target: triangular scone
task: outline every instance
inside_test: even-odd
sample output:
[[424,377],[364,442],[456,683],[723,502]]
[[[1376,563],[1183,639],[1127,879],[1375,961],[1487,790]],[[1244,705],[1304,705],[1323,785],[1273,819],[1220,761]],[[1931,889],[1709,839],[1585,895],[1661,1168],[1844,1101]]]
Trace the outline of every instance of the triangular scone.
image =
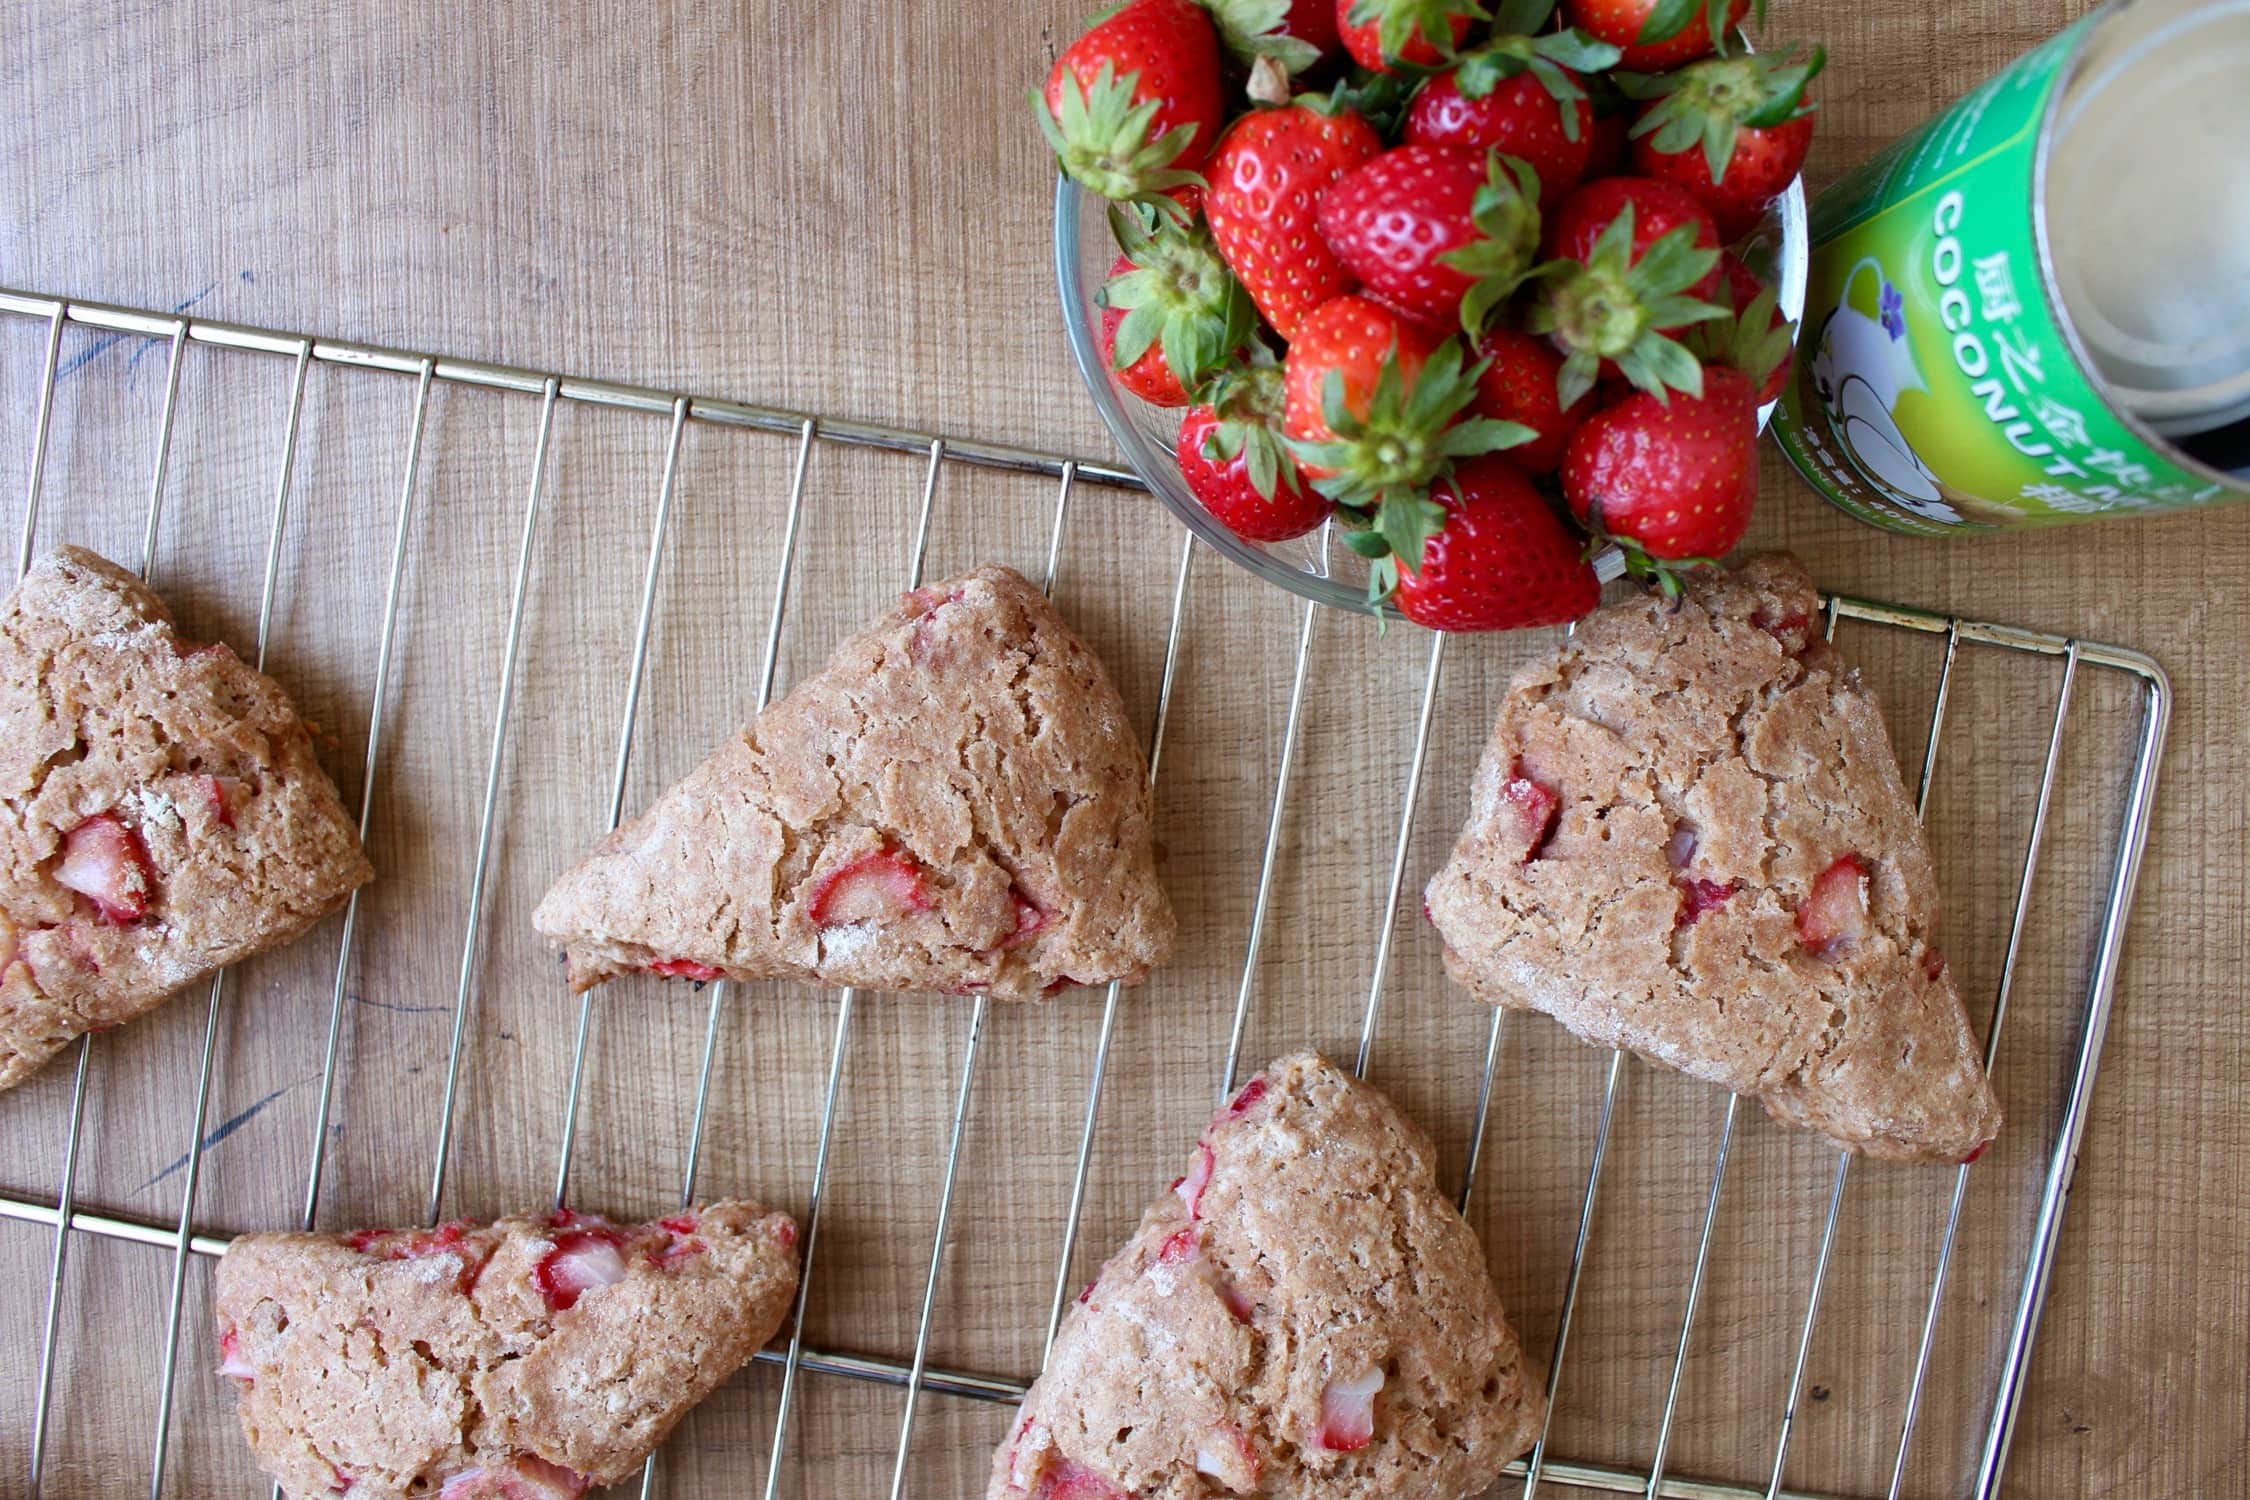
[[1313,1054],[1275,1061],[1212,1118],[1188,1173],[1158,1202],[1071,1309],[995,1463],[987,1500],[1198,1500],[1251,1493],[1273,1500],[1457,1500],[1482,1492],[1536,1437],[1544,1404],[1488,1274],[1479,1242],[1435,1181],[1436,1153],[1427,1138],[1380,1094]]
[[220,646],[182,640],[160,600],[134,577],[94,554],[67,546],[36,563],[0,610],[0,1088],[12,1087],[78,1035],[124,1022],[226,964],[286,942],[339,905],[373,873],[304,726],[279,686]]
[[1169,954],[1175,920],[1154,872],[1146,762],[1106,671],[1039,592],[1011,570],[993,566],[908,594],[884,621],[840,646],[829,661],[555,883],[533,916],[537,929],[566,948],[574,990],[638,969],[690,979],[794,977],[893,991],[979,992],[1018,1001],[1066,984],[1137,980]]
[[461,1500],[489,1496],[566,1500],[635,1471],[685,1413],[733,1374],[777,1330],[795,1294],[795,1222],[753,1203],[727,1200],[651,1224],[620,1225],[579,1213],[351,1234],[250,1234],[233,1240],[217,1271],[215,1305],[221,1372],[239,1382],[239,1418],[259,1463],[296,1498],[349,1494],[353,1500]]
[[1515,678],[1472,788],[1472,813],[1449,862],[1427,888],[1427,911],[1444,939],[1448,972],[1490,1003],[1543,1010],[1586,1040],[1621,1047],[1759,1099],[1771,1113],[1873,1157],[1961,1161],[1993,1137],[2001,1119],[1951,975],[1931,939],[1938,907],[1932,863],[1873,698],[1820,633],[1818,596],[1801,566],[1788,557],[1760,557],[1730,572],[1697,574],[1676,606],[1650,595],[1591,614],[1553,656]]

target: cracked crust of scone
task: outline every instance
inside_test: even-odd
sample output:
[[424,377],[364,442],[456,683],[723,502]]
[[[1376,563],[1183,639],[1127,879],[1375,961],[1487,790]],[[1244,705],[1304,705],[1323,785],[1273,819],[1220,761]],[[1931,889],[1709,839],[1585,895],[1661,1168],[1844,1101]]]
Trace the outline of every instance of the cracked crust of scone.
[[[582,1215],[508,1217],[491,1223],[359,1234],[252,1234],[235,1239],[218,1267],[214,1302],[222,1372],[236,1378],[243,1431],[260,1464],[294,1496],[389,1500],[435,1496],[447,1483],[477,1473],[562,1470],[561,1488],[615,1482],[634,1471],[689,1409],[730,1377],[781,1325],[797,1279],[794,1222],[753,1202],[711,1203],[672,1220],[629,1227]],[[541,1271],[561,1244],[591,1228],[617,1237],[621,1279],[585,1290],[557,1311]]]
[[[1948,1161],[1965,1159],[1996,1133],[2000,1115],[1951,975],[1934,943],[1937,883],[1921,825],[1903,786],[1875,699],[1820,633],[1818,593],[1796,561],[1776,555],[1696,578],[1677,605],[1650,596],[1597,611],[1549,658],[1516,677],[1473,783],[1471,814],[1451,858],[1427,888],[1427,911],[1445,942],[1448,973],[1488,1003],[1542,1010],[1588,1041],[1620,1047],[1759,1099],[1772,1115],[1871,1156]],[[1807,905],[1827,874],[1863,931],[1824,949],[1808,941]],[[1555,797],[1551,826],[1526,843],[1518,802]]]
[[[535,927],[566,950],[574,990],[640,969],[700,979],[791,977],[886,990],[988,994],[1006,1000],[1032,999],[1063,985],[1138,980],[1169,955],[1175,920],[1155,874],[1146,762],[1106,671],[1037,589],[1007,568],[990,567],[910,593],[887,619],[841,645],[822,672],[789,693],[553,885],[534,915]],[[887,918],[821,921],[835,882],[873,868],[895,883],[902,909]]]
[[[158,597],[126,571],[85,550],[65,546],[36,563],[0,610],[0,1044],[0,1089],[15,1085],[78,1035],[123,1023],[221,967],[290,940],[339,905],[372,875],[356,832],[282,688],[225,649],[182,640]],[[147,862],[146,912],[134,920],[114,920],[58,880],[72,831],[103,817],[114,821],[120,845]]]
[[1435,1181],[1435,1148],[1379,1093],[1315,1054],[1279,1059],[1216,1113],[1183,1179],[1153,1207],[1068,1313],[1043,1371],[996,1455],[987,1500],[1056,1495],[1183,1500],[1252,1493],[1280,1500],[1458,1500],[1483,1491],[1535,1439],[1545,1401],[1488,1275],[1481,1245]]

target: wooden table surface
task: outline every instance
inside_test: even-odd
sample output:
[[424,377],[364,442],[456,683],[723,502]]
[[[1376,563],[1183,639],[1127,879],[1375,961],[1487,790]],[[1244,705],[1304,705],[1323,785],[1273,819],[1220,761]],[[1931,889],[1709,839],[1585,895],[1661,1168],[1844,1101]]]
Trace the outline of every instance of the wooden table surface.
[[[1049,270],[1051,174],[1023,96],[1078,24],[1076,4],[594,6],[15,0],[0,30],[0,284],[591,374],[1107,458],[1110,448],[1067,358]],[[2250,1019],[2244,1005],[2250,510],[1951,542],[1894,539],[1826,508],[1769,452],[1755,542],[1796,548],[1827,587],[2144,648],[2172,671],[2180,705],[2095,1114],[2011,1470],[2015,1496],[2250,1494]],[[455,999],[471,997],[448,1214],[547,1201],[577,1013],[523,924],[542,884],[606,816],[627,649],[666,436],[663,418],[569,410],[559,415],[484,914],[465,906],[537,400],[441,389],[431,400],[371,842],[379,866],[351,966],[321,1223],[412,1220],[424,1211]],[[1085,1274],[1179,1161],[1212,1088],[1237,991],[1301,620],[1295,601],[1204,553],[1195,564],[1158,808],[1184,951],[1122,1010],[1076,1274]],[[1962,1492],[2079,1004],[2132,701],[2123,683],[2087,682],[2041,875],[1999,1079],[2015,1126],[1977,1177],[1908,1493]],[[1356,1039],[1421,686],[1424,637],[1320,620],[1246,1054]],[[1100,998],[1086,995],[989,1024],[931,1354],[950,1366],[1021,1374],[1036,1365]],[[1633,1466],[1651,1450],[1723,1101],[1706,1088],[1629,1066],[1554,1437],[1556,1453]],[[896,1355],[911,1347],[968,1008],[869,996],[856,1022],[809,1324],[814,1342]],[[273,615],[273,668],[333,739],[326,757],[354,804],[413,382],[322,368],[310,373]],[[754,703],[792,442],[698,427],[686,436],[627,806],[682,772]],[[1732,1480],[1765,1475],[1834,1157],[1816,1143],[1745,1118],[1686,1384],[1673,1469]],[[1858,1495],[1883,1491],[1950,1175],[1875,1166],[1855,1174],[1789,1472],[1791,1486]],[[224,1000],[196,1222],[215,1233],[293,1223],[302,1204],[337,944],[336,924],[241,970]],[[156,576],[190,627],[252,649],[289,361],[193,350],[186,368]],[[1770,36],[1826,40],[1816,186],[2081,13],[2077,0],[1777,0]],[[1537,1020],[1508,1028],[1475,1211],[1498,1281],[1533,1349],[1552,1344],[1606,1060]],[[1931,806],[1958,966],[1980,1024],[1989,1010],[2056,681],[2051,663],[1967,660]],[[146,1486],[172,1258],[161,1249],[77,1236],[66,1283],[48,1493],[105,1496]],[[677,1194],[706,1012],[687,994],[625,985],[596,1004],[572,1200],[637,1214]],[[702,1184],[804,1210],[836,999],[770,985],[734,998],[722,1023]],[[156,1223],[177,1218],[206,1009],[198,994],[96,1046],[78,1187],[89,1206]],[[164,353],[69,334],[39,534],[135,557]],[[785,688],[900,585],[917,459],[819,452],[779,671]],[[1179,533],[1144,496],[1082,487],[1058,591],[1146,722],[1154,709]],[[1373,1072],[1464,1164],[1486,1014],[1444,983],[1422,928],[1402,917]],[[880,1493],[902,1410],[896,1390],[818,1378],[805,1387],[784,1490],[814,1497]],[[1479,640],[1449,654],[1409,869],[1417,885],[1446,846],[1499,684],[1536,640]],[[0,1494],[23,1492],[51,1234],[0,1221]],[[253,1492],[203,1335],[209,1262],[189,1263],[170,1493]],[[948,473],[936,506],[932,570],[1042,557],[1052,482]],[[666,1454],[667,1494],[736,1494],[763,1474],[778,1379],[761,1366],[696,1414]],[[0,1190],[50,1202],[59,1182],[71,1076],[62,1064],[0,1101]],[[915,1494],[972,1495],[1006,1410],[926,1395],[909,1467]],[[27,467],[44,327],[0,318],[0,484]],[[1930,644],[1847,632],[1916,757],[1934,669]]]

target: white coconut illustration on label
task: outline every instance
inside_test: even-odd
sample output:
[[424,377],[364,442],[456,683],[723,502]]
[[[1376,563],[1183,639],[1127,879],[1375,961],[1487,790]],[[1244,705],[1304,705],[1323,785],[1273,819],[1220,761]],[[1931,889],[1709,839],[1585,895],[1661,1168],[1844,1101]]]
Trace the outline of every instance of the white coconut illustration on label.
[[1935,520],[1958,524],[1961,514],[1943,498],[1940,482],[1899,430],[1895,413],[1902,392],[1928,390],[1907,339],[1903,297],[1873,256],[1862,258],[1846,277],[1837,305],[1822,325],[1812,365],[1815,388],[1839,445],[1862,476],[1875,488],[1906,509]]

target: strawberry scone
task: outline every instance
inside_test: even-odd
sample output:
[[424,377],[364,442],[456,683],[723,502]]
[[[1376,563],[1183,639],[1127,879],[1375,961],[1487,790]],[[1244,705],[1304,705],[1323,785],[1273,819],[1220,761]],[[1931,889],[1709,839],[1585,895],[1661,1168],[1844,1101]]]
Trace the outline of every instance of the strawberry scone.
[[36,563],[0,610],[0,1089],[14,1086],[80,1034],[120,1024],[227,964],[291,940],[372,876],[352,822],[317,760],[309,733],[279,686],[219,644],[203,646],[181,639],[159,598],[128,573],[94,554],[66,546]]
[[536,928],[565,949],[575,991],[635,970],[691,979],[793,977],[891,991],[982,992],[1007,1000],[1033,999],[1065,985],[1137,980],[1169,954],[1175,919],[1155,875],[1146,762],[1106,671],[1037,589],[1010,570],[992,566],[909,593],[884,621],[840,646],[822,672],[795,688],[555,883],[534,914]]
[[1188,1172],[1152,1209],[1071,1310],[995,1464],[987,1500],[1193,1500],[1250,1493],[1274,1500],[1457,1500],[1483,1491],[1536,1437],[1544,1404],[1488,1276],[1480,1244],[1435,1181],[1435,1149],[1383,1096],[1319,1057],[1306,1053],[1272,1063],[1213,1117]]
[[258,1461],[293,1497],[567,1500],[635,1471],[686,1412],[731,1376],[777,1330],[795,1294],[796,1226],[788,1216],[745,1201],[721,1201],[652,1224],[620,1225],[577,1212],[344,1235],[281,1233],[236,1238],[217,1270],[215,1306],[221,1373],[239,1382],[239,1418]]
[[1544,1011],[1586,1040],[1626,1049],[1761,1100],[1770,1114],[1872,1157],[1959,1162],[1995,1136],[2001,1117],[1949,969],[1932,940],[1938,913],[1932,860],[1873,698],[1821,633],[1819,598],[1796,560],[1772,555],[1694,577],[1676,605],[1653,595],[1597,611],[1553,655],[1515,678],[1472,788],[1472,813],[1450,860],[1427,887],[1427,911],[1445,941],[1447,971],[1488,1003]]

